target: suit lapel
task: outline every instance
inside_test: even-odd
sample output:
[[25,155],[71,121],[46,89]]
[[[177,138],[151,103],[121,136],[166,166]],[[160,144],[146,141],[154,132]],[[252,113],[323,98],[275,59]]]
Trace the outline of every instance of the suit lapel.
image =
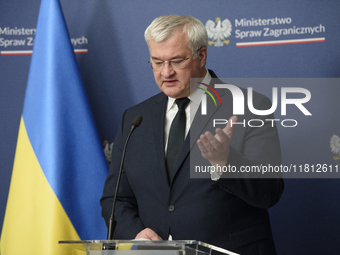
[[[201,111],[201,104],[199,107],[196,113],[190,129],[190,150],[195,145],[197,140],[201,134],[205,132],[207,129],[207,125],[212,123],[214,114],[218,111],[221,106],[218,100],[216,106],[212,99],[208,96],[207,97],[207,114],[202,116]],[[209,70],[212,80],[210,84],[210,86],[214,87],[213,81],[215,84],[216,82],[217,77],[216,75],[212,70]],[[217,91],[221,97],[225,96],[224,95],[224,90]],[[223,83],[222,81],[218,80],[217,82],[219,83]]]
[[[201,134],[208,130],[207,125],[212,123],[214,115],[219,109],[221,106],[218,102],[216,107],[213,101],[209,96],[207,102],[207,111],[208,111],[207,115],[201,115],[201,104],[198,109],[191,125],[190,130],[187,136],[183,147],[181,152],[179,156],[177,168],[174,179],[178,170],[188,156],[190,151],[196,143],[197,140]],[[209,70],[211,75],[212,79],[216,79],[217,77],[213,71]],[[222,91],[217,91],[222,98],[224,95],[224,90],[220,90]],[[222,81],[218,81],[218,83],[223,83]],[[214,83],[209,85],[214,86]]]
[[157,156],[158,159],[160,159],[160,170],[166,181],[168,184],[168,178],[167,171],[165,163],[165,158],[164,147],[165,149],[164,140],[164,130],[165,118],[165,114],[167,103],[168,97],[164,94],[162,94],[156,99],[155,104],[153,110],[152,126],[153,130]]

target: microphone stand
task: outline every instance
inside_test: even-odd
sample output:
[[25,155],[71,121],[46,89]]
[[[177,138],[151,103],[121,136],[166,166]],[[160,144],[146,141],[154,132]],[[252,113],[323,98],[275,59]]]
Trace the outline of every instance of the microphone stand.
[[[116,187],[115,193],[113,201],[112,210],[110,218],[108,224],[107,240],[113,240],[114,235],[117,223],[115,219],[114,212],[118,193],[122,170],[124,163],[125,155],[128,142],[132,133],[141,123],[143,118],[139,115],[137,115],[133,120],[131,129],[127,137],[124,147],[121,160]],[[102,250],[108,250],[109,246],[104,245]],[[114,248],[115,247],[111,248],[114,249]]]

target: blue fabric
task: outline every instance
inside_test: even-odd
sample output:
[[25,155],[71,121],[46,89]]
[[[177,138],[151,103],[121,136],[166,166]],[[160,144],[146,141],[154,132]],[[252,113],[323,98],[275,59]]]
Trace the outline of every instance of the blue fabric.
[[23,117],[25,122],[28,135],[34,151],[49,183],[65,210],[81,239],[105,239],[106,231],[104,222],[100,216],[99,200],[101,196],[103,186],[107,173],[107,165],[79,70],[59,1],[55,0],[42,0],[39,16],[24,105]]

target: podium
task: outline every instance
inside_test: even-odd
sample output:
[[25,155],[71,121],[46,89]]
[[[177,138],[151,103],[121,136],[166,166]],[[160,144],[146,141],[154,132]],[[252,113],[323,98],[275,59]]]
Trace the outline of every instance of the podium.
[[59,244],[74,249],[84,251],[88,255],[209,255],[221,255],[225,254],[230,255],[239,255],[232,252],[203,242],[192,240],[163,241],[137,240],[86,240],[84,241],[59,241]]

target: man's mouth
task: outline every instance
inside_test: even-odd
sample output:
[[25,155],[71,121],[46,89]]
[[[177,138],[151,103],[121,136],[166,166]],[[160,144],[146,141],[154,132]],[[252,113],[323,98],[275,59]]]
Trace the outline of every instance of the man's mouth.
[[174,86],[176,84],[177,80],[164,80],[163,83],[164,84],[167,86]]

